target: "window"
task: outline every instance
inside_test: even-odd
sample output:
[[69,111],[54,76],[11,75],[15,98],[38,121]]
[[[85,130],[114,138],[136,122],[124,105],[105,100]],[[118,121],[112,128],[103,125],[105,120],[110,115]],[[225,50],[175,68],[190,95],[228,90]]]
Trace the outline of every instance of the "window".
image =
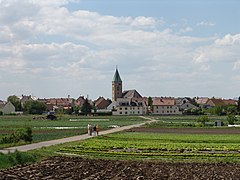
[[140,114],[140,111],[138,111],[138,114]]
[[125,110],[127,110],[127,107],[125,107]]
[[119,112],[119,114],[122,114],[122,112]]
[[119,109],[122,110],[121,106]]
[[125,114],[128,114],[128,112],[125,112]]
[[161,112],[164,114],[164,111]]

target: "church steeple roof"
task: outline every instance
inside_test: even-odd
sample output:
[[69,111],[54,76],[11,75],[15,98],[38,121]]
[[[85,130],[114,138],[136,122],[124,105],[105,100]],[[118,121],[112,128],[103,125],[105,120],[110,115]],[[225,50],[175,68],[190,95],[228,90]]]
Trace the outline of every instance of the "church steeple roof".
[[122,81],[117,68],[116,69],[113,79],[113,82],[122,82]]

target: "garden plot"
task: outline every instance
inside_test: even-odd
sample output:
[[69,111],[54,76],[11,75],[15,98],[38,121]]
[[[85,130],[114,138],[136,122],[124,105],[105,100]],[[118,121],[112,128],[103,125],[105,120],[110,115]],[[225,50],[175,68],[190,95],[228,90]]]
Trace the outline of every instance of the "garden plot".
[[165,134],[147,133],[126,132],[122,133],[111,134],[107,136],[101,136],[81,142],[78,145],[62,148],[57,152],[75,154],[86,157],[122,159],[148,159],[174,161],[197,161],[236,162],[240,162],[240,136],[236,134],[227,135],[229,134],[220,135],[208,134],[209,135],[201,134]]

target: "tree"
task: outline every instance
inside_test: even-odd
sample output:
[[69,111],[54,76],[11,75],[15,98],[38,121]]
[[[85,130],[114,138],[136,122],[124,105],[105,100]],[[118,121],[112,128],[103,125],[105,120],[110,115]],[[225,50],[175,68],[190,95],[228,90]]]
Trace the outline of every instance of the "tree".
[[236,114],[237,112],[237,107],[234,105],[229,105],[229,107],[228,105],[226,109],[227,113],[228,114]]
[[27,101],[24,105],[23,109],[25,113],[32,114],[42,114],[45,110],[46,112],[47,108],[45,104],[37,101]]
[[15,107],[16,111],[21,111],[22,109],[20,99],[15,95],[11,95],[13,96],[9,96],[7,99],[7,101],[12,103]]
[[219,106],[214,106],[216,107],[213,107],[207,110],[208,113],[215,115],[220,115],[218,116],[223,115],[223,109],[224,111],[223,107]]
[[85,115],[90,114],[93,107],[91,106],[87,98],[86,98],[81,108],[81,113]]
[[200,116],[197,121],[198,122],[200,122],[204,127],[207,121],[208,122],[209,121],[208,116]]
[[152,110],[152,106],[153,102],[152,97],[148,97],[148,105]]
[[228,115],[227,118],[227,120],[230,125],[234,125],[235,121],[239,120],[233,115]]
[[240,111],[240,96],[239,96],[237,104],[237,109],[239,113]]

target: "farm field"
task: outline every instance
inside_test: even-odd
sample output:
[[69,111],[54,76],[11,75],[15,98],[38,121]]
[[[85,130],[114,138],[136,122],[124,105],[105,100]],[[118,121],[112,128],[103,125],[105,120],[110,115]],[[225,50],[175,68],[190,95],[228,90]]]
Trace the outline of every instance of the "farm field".
[[[12,178],[41,179],[45,178],[60,179],[66,178],[79,179],[115,179],[211,179],[239,179],[240,161],[240,128],[214,127],[205,127],[165,126],[158,122],[153,124],[138,128],[134,128],[124,132],[106,135],[102,135],[83,141],[68,143],[40,149],[28,152],[45,159],[38,163],[18,166],[8,169],[0,170],[1,177],[8,178]],[[172,121],[169,116],[163,118],[170,118],[166,121]],[[185,120],[180,118],[174,121]]]
[[122,133],[118,133],[102,136],[87,140],[75,145],[63,148],[60,148],[59,153],[76,154],[83,157],[96,158],[123,159],[129,159],[134,160],[139,159],[168,161],[203,162],[240,162],[240,138],[239,134],[190,134],[162,133],[140,132],[124,132]]
[[[71,116],[65,115],[60,118],[62,119],[54,120],[48,120],[39,118],[33,119],[33,116],[0,116],[0,138],[5,135],[13,132],[18,129],[26,127],[31,127],[33,134],[33,142],[37,142],[55,139],[77,135],[83,134],[87,132],[87,127],[88,123],[94,124],[98,124],[101,130],[112,128],[118,126],[122,126],[141,123],[147,121],[137,116],[129,117],[122,117],[106,116],[102,117],[102,116],[97,117],[97,116],[93,117],[83,116]],[[21,142],[17,144],[0,144],[0,148],[10,147],[16,145],[24,144],[24,142]],[[41,117],[40,115],[36,117]]]

